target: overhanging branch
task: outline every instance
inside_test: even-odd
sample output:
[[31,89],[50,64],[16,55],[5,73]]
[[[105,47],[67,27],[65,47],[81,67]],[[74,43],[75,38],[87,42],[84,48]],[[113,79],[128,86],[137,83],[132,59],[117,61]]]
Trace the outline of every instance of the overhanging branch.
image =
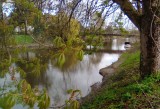
[[128,0],[114,0],[112,1],[116,3],[120,6],[121,10],[125,13],[125,15],[129,16],[128,17],[137,28],[140,28],[141,14],[142,13],[137,12],[130,1]]

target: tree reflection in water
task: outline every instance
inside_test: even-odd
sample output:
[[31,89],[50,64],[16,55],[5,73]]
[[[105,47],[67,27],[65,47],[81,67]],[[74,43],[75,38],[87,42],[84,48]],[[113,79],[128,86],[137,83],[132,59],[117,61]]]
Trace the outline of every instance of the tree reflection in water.
[[[111,64],[117,60],[120,54],[121,53],[106,53],[102,52],[92,53],[91,55],[85,54],[83,59],[84,60],[80,61],[77,59],[76,52],[72,51],[68,51],[65,55],[65,62],[60,68],[57,64],[57,57],[55,57],[53,51],[45,50],[30,50],[32,51],[27,51],[15,54],[13,52],[12,56],[15,58],[13,62],[14,64],[15,62],[16,66],[20,68],[26,72],[26,77],[25,79],[30,83],[32,87],[46,88],[52,100],[51,99],[52,104],[56,105],[60,105],[64,103],[68,96],[66,92],[69,89],[77,89],[81,90],[83,96],[87,95],[90,91],[91,90],[90,86],[93,84],[102,80],[102,78],[99,74],[99,69],[100,69]],[[106,43],[107,46],[104,47],[104,49],[117,50],[124,50],[124,46],[123,43],[124,43],[126,39],[120,40],[114,39]],[[0,58],[4,58],[4,54],[3,57],[1,55]]]

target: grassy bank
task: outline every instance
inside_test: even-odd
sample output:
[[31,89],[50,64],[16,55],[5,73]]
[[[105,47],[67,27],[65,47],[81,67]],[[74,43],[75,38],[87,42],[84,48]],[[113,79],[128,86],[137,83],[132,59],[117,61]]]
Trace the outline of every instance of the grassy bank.
[[160,107],[160,75],[152,75],[142,80],[141,79],[139,73],[140,75],[139,68],[140,52],[138,51],[131,52],[133,53],[129,52],[124,54],[119,58],[124,58],[125,61],[122,63],[116,71],[115,74],[105,81],[103,86],[100,90],[95,93],[91,94],[91,97],[89,98],[82,104],[81,109],[151,109],[151,108],[155,109],[159,109]]
[[13,35],[15,36],[15,40],[17,44],[29,44],[33,42],[33,39],[28,35]]

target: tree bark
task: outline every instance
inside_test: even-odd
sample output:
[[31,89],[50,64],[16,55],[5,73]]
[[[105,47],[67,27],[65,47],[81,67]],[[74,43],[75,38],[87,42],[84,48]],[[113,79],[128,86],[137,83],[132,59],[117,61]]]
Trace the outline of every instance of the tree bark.
[[152,0],[152,2],[148,1],[144,1],[143,4],[143,15],[141,21],[140,34],[141,52],[140,65],[141,77],[144,78],[144,77],[153,73],[158,73],[156,72],[160,71],[160,10],[157,6],[156,0]]

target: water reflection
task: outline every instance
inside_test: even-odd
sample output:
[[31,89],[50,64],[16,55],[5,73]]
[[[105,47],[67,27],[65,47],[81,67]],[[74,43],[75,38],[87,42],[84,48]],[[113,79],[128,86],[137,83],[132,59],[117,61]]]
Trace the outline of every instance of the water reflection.
[[[88,94],[91,91],[90,86],[95,83],[102,80],[102,78],[99,74],[99,69],[106,66],[106,65],[110,65],[110,64],[118,59],[119,55],[120,54],[109,54],[107,53],[102,56],[101,59],[99,58],[98,53],[95,56],[94,54],[94,59],[97,58],[99,59],[95,59],[100,61],[95,63],[94,63],[95,61],[91,59],[93,59],[92,55],[85,55],[84,60],[80,62],[78,62],[74,68],[67,71],[62,72],[61,70],[51,65],[53,64],[49,63],[49,67],[45,76],[47,79],[47,83],[52,83],[47,87],[50,95],[52,98],[53,103],[56,104],[61,105],[67,98],[66,90],[71,89],[78,89],[82,91],[82,95],[84,96]],[[101,55],[103,54],[99,54]]]
[[[124,45],[124,40],[119,40],[116,38],[112,40],[112,45],[111,49],[114,50],[125,50]],[[125,42],[127,40],[126,38]]]
[[[82,94],[82,96],[86,96],[90,91],[91,90],[90,86],[97,82],[101,81],[103,76],[99,75],[99,69],[100,69],[111,64],[117,60],[120,54],[121,53],[105,53],[97,52],[99,53],[94,53],[91,55],[85,55],[83,60],[81,61],[77,60],[76,55],[73,53],[67,54],[66,57],[66,61],[64,65],[60,68],[57,66],[56,65],[55,59],[53,59],[49,57],[47,57],[48,59],[44,58],[43,54],[40,53],[38,53],[39,55],[41,54],[41,57],[39,57],[42,62],[41,64],[47,64],[43,73],[41,73],[40,77],[36,79],[35,77],[31,75],[27,75],[27,79],[32,86],[37,86],[37,85],[42,88],[44,87],[47,88],[47,89],[52,100],[51,100],[53,105],[61,105],[64,103],[68,96],[66,92],[69,89],[77,89],[81,90]],[[113,39],[110,43],[110,50],[125,50],[124,45],[124,43],[126,39],[124,39],[120,41],[117,39]],[[107,49],[108,45],[104,47],[107,47],[104,49]]]
[[[17,59],[18,57],[18,61],[15,63],[17,67],[19,67],[24,70],[27,74],[26,76],[26,80],[30,83],[32,87],[46,88],[51,98],[51,101],[52,105],[63,105],[68,96],[66,92],[69,89],[77,89],[81,90],[82,94],[82,96],[86,96],[90,91],[91,90],[90,86],[97,82],[99,82],[102,80],[102,76],[99,74],[99,70],[104,67],[111,65],[113,62],[117,61],[120,55],[120,53],[116,52],[117,53],[107,52],[100,52],[94,53],[90,55],[85,55],[82,61],[77,60],[76,54],[73,52],[70,53],[65,55],[66,59],[66,61],[62,67],[61,68],[56,65],[56,60],[58,59],[53,58],[53,57],[49,51],[43,50],[40,50],[36,51],[31,51],[18,54]],[[124,43],[127,39],[124,38],[120,39],[115,38],[107,42],[104,48],[105,49],[112,51],[117,50],[125,50],[124,45]]]

